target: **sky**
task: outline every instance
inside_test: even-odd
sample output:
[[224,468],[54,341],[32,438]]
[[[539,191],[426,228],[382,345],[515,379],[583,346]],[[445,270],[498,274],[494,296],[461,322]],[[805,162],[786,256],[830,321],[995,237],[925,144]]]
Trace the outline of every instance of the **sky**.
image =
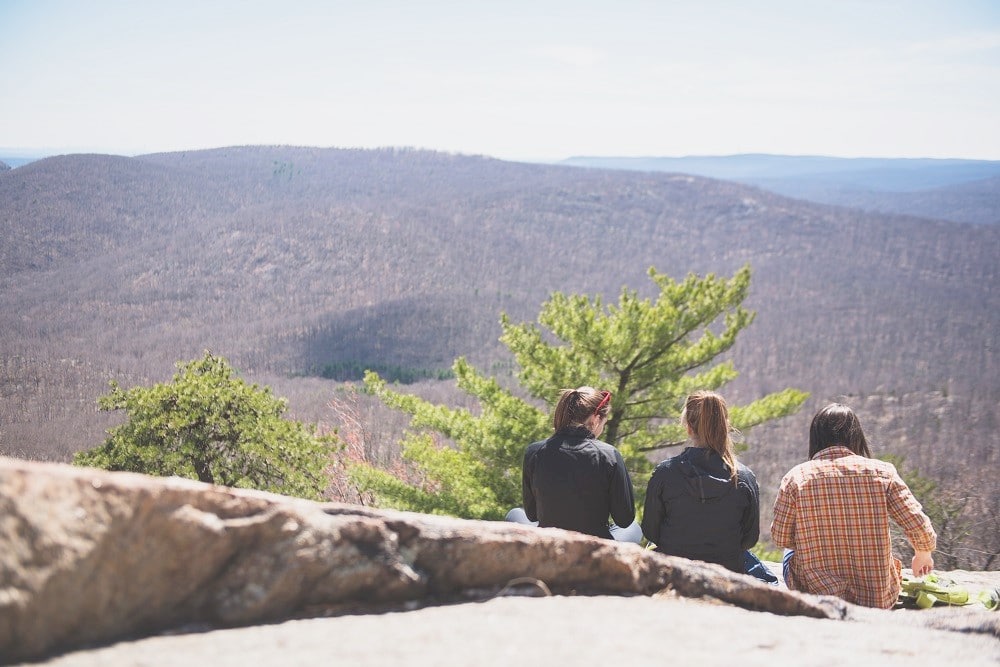
[[915,157],[1000,159],[1000,0],[438,0],[165,0],[0,0],[0,151],[51,153],[96,152],[124,155],[254,144],[353,148],[410,147],[523,161],[552,161],[574,156],[678,156],[759,153],[853,157]]

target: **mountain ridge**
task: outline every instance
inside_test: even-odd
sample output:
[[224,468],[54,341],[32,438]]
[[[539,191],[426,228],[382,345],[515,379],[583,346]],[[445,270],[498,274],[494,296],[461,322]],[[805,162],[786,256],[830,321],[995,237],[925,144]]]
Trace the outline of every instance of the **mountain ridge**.
[[[572,157],[559,163],[582,167],[690,173],[753,185],[787,196],[820,203],[866,209],[872,211],[980,224],[1000,224],[1000,185],[992,180],[1000,177],[1000,161],[932,158],[842,158],[823,156],[797,156],[758,154],[738,154],[725,156],[650,157]],[[974,205],[970,206],[968,189],[978,182]]]

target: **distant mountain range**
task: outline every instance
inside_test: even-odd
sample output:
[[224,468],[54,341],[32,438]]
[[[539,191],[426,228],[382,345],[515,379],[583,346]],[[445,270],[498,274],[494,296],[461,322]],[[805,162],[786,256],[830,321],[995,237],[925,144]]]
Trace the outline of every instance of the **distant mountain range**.
[[[228,359],[250,379],[266,382],[290,400],[295,416],[319,422],[329,416],[327,405],[335,388],[370,367],[403,382],[424,378],[421,391],[449,384],[436,380],[459,354],[509,381],[511,360],[498,340],[501,311],[518,321],[533,320],[552,291],[598,295],[613,304],[624,286],[650,296],[649,266],[681,279],[689,272],[729,275],[747,262],[754,270],[748,305],[758,316],[729,355],[742,376],[723,390],[736,403],[790,386],[813,393],[800,415],[749,434],[747,458],[762,481],[766,501],[781,472],[802,458],[809,416],[837,397],[862,409],[876,446],[941,479],[994,486],[1000,459],[998,332],[1000,328],[1000,225],[948,221],[820,204],[686,169],[663,171],[529,164],[412,150],[348,150],[256,146],[138,156],[70,155],[40,159],[0,175],[0,453],[61,460],[100,441],[114,418],[95,412],[95,401],[113,377],[127,386],[169,380],[175,361],[197,358],[206,348]],[[955,175],[949,194],[972,186]]]
[[692,174],[749,184],[799,199],[882,212],[981,224],[1000,224],[1000,161],[945,159],[834,158],[830,157],[747,154],[726,156],[656,157],[640,158],[618,157],[574,157],[560,162],[565,165]]
[[[689,174],[747,184],[798,199],[877,212],[977,224],[1000,224],[1000,161],[958,159],[868,158],[841,158],[822,156],[798,156],[763,154],[741,154],[725,156],[649,157],[577,156],[554,163],[561,165]],[[27,151],[7,151],[0,150],[0,165],[16,168],[45,157],[46,153]]]

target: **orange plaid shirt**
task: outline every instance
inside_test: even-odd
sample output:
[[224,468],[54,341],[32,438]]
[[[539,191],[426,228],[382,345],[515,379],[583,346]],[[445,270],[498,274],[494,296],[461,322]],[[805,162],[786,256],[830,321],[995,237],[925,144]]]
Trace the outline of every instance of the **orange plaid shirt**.
[[854,454],[844,446],[833,446],[818,452],[811,460],[795,466],[782,479],[774,507],[771,538],[777,546],[795,550],[786,584],[792,589],[820,595],[834,595],[859,605],[887,609],[897,602],[901,584],[900,561],[892,555],[889,525],[890,516],[902,529],[915,550],[933,551],[936,546],[936,534],[929,519],[892,464]]

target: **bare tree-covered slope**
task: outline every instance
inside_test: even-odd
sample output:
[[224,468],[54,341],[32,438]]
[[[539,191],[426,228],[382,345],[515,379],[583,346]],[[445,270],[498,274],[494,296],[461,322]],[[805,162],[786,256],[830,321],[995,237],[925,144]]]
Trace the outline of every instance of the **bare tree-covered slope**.
[[1000,161],[955,159],[845,158],[748,154],[750,155],[627,158],[613,157],[578,157],[565,160],[562,164],[592,167],[687,173],[741,182],[791,197],[821,203],[895,214],[978,224],[999,224],[1000,217]]

